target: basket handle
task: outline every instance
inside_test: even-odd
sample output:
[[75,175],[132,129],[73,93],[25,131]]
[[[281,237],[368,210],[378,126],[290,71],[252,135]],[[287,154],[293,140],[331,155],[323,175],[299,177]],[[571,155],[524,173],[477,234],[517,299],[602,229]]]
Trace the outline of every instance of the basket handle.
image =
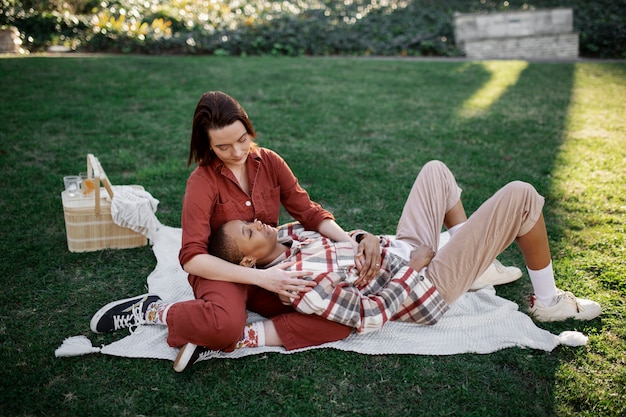
[[98,159],[92,154],[87,154],[87,169],[88,177],[93,179],[94,183],[95,199],[95,213],[98,214],[100,213],[100,183],[102,182],[112,200],[114,194],[113,191],[112,186],[107,176]]

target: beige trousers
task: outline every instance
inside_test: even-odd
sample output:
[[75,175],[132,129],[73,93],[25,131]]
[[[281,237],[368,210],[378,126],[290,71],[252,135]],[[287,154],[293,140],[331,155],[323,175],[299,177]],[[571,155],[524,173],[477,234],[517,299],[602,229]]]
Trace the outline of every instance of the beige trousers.
[[[506,185],[485,202],[469,217],[467,221],[436,254],[426,270],[426,276],[431,281],[448,304],[452,303],[469,289],[473,282],[484,272],[500,253],[510,245],[515,239],[528,233],[536,223],[543,207],[544,200],[530,184],[519,181],[515,181]],[[439,161],[431,161],[422,168],[410,192],[397,227],[396,238],[414,246],[427,245],[434,249],[438,247],[445,214],[460,200],[461,191],[453,175],[445,164]]]

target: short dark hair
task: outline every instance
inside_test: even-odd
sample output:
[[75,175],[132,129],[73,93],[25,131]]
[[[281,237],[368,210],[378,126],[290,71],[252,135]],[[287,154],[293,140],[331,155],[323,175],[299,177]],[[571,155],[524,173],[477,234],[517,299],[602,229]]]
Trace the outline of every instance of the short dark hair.
[[[215,91],[210,91],[202,95],[196,107],[194,114],[192,128],[190,150],[188,161],[188,167],[193,162],[201,166],[207,165],[216,157],[215,153],[211,150],[209,133],[209,129],[221,129],[234,123],[237,121],[241,121],[245,127],[248,134],[254,139],[256,138],[256,133],[245,111],[238,101],[223,92]],[[257,145],[252,141],[252,150]]]
[[209,255],[210,254],[227,261],[239,265],[245,256],[245,254],[239,250],[239,248],[236,243],[235,239],[228,235],[225,230],[225,225],[223,225],[215,232],[210,236],[208,246]]

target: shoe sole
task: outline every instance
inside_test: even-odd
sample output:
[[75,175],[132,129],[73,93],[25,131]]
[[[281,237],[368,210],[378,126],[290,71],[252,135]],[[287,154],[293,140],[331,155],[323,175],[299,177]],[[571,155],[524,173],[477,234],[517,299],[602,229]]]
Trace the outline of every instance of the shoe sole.
[[190,343],[188,343],[181,348],[175,360],[173,365],[173,369],[177,372],[183,372],[189,364],[190,361],[194,353],[197,346]]
[[559,316],[561,317],[555,316],[539,315],[534,311],[529,311],[529,315],[535,320],[539,322],[549,323],[550,322],[559,322],[566,321],[572,319],[580,321],[588,321],[593,320],[600,316],[602,312],[601,310],[597,310],[583,315]]
[[137,299],[138,300],[145,297],[146,298],[153,296],[161,298],[156,294],[149,293],[138,296],[131,297],[121,300],[117,300],[109,303],[96,312],[92,318],[90,322],[90,327],[92,331],[97,334],[104,334],[108,332],[101,332],[97,330],[97,325],[100,320],[104,315],[108,311],[115,306],[121,304]]

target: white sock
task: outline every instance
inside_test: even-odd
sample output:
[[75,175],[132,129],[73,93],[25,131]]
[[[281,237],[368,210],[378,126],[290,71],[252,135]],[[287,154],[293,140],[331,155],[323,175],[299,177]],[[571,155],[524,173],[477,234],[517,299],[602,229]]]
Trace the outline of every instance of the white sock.
[[448,232],[451,238],[465,223],[466,222],[461,222],[452,227],[448,229]]
[[527,267],[530,279],[533,286],[535,296],[537,300],[539,300],[542,305],[547,306],[552,306],[557,293],[557,289],[555,283],[552,262],[551,260],[550,263],[544,268],[540,270],[532,270]]
[[265,346],[265,331],[263,321],[259,321],[247,324],[244,328],[244,333],[242,338],[237,344],[236,348],[251,347],[260,347]]

